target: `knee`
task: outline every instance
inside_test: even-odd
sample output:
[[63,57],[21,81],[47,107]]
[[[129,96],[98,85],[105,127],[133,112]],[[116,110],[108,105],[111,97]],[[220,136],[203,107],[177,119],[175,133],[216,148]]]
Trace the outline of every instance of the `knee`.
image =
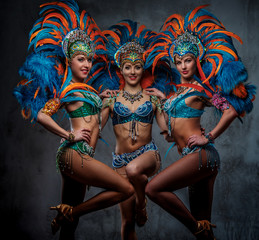
[[145,190],[145,194],[152,200],[154,200],[158,193],[154,187],[152,183],[153,182],[149,182],[146,187]]
[[139,173],[137,167],[138,166],[132,165],[127,165],[125,171],[126,169],[126,173],[129,180],[133,180],[137,178]]
[[129,180],[134,183],[134,182],[138,181],[136,182],[141,182],[146,180],[145,176],[142,174],[141,173],[140,168],[139,170],[138,166],[134,165],[127,165],[126,169],[126,173]]
[[135,194],[135,191],[133,186],[129,183],[129,187],[128,185],[125,195],[126,193],[127,198],[128,198]]

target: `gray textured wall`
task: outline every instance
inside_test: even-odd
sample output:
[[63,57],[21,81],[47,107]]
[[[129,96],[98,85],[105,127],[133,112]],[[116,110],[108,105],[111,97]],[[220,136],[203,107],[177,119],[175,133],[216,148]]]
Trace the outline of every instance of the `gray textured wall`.
[[[12,89],[20,79],[17,72],[25,59],[28,42],[28,34],[38,14],[39,6],[44,0],[10,0],[0,2],[1,31],[0,36],[2,57],[0,66],[1,74],[1,123],[0,127],[1,139],[0,183],[1,195],[0,203],[1,233],[8,234],[8,239],[14,238],[19,239],[57,239],[57,236],[53,237],[50,230],[50,221],[56,215],[48,210],[49,206],[55,205],[60,202],[61,181],[55,167],[55,151],[59,144],[59,138],[49,133],[38,125],[32,126],[29,122],[22,119],[18,104],[12,96]],[[216,145],[220,152],[222,160],[222,169],[216,181],[212,220],[218,225],[215,234],[217,239],[226,240],[252,240],[259,239],[259,181],[258,150],[259,137],[258,126],[259,118],[257,97],[253,112],[245,117],[242,125],[237,119],[231,126],[217,141]],[[227,29],[238,34],[244,41],[243,46],[234,40],[240,55],[249,72],[249,80],[258,86],[259,69],[258,65],[259,23],[259,2],[255,0],[200,0],[196,1],[186,0],[177,1],[173,0],[132,0],[126,1],[106,0],[78,0],[81,9],[86,9],[94,18],[99,26],[103,29],[122,19],[130,18],[158,31],[164,20],[173,13],[185,14],[196,6],[204,4],[211,4],[207,9],[211,11],[223,22]],[[77,239],[110,239],[120,239],[120,217],[118,205],[110,208],[82,217],[77,231]],[[164,211],[149,201],[148,206],[149,219],[144,228],[137,228],[139,239],[193,239],[187,230],[176,220]],[[109,148],[102,142],[98,143],[96,158],[111,166],[111,152],[114,148],[112,127],[110,121],[103,132],[103,137],[109,144]],[[154,124],[154,136],[163,157],[169,145],[159,135],[158,127]],[[211,111],[207,113],[203,120],[204,126],[209,130],[217,123]],[[179,158],[176,150],[172,150],[163,162],[163,168]],[[178,191],[179,196],[187,203],[187,190]],[[85,197],[89,197],[100,190],[91,188]]]

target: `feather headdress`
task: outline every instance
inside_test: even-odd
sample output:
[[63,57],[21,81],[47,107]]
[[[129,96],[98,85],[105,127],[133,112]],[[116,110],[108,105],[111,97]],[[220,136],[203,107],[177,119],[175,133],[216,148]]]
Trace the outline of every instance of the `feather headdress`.
[[[167,18],[162,27],[162,31],[156,36],[153,44],[147,53],[150,61],[156,62],[165,56],[169,56],[173,62],[176,54],[181,57],[190,52],[196,59],[199,76],[195,76],[195,79],[202,85],[207,96],[211,98],[214,94],[219,93],[228,100],[235,109],[241,115],[252,110],[252,103],[255,93],[255,86],[251,85],[247,83],[247,72],[237,53],[232,41],[232,37],[236,39],[242,44],[242,40],[237,35],[226,30],[222,23],[211,13],[204,9],[207,5],[203,5],[198,7],[191,11],[184,17],[178,14],[174,14]],[[195,87],[193,84],[189,87]]]
[[100,67],[100,75],[90,80],[91,84],[96,88],[107,89],[118,89],[123,87],[122,83],[122,77],[120,73],[120,69],[126,61],[127,62],[140,63],[146,71],[143,77],[142,86],[144,88],[152,85],[169,94],[169,84],[171,76],[171,72],[168,59],[164,58],[157,62],[154,68],[155,70],[153,75],[150,70],[153,62],[148,60],[148,55],[144,53],[149,49],[157,33],[151,30],[147,29],[144,25],[138,26],[137,22],[130,20],[123,20],[115,25],[112,25],[108,30],[102,31],[108,41],[107,47],[108,55],[109,65]]
[[[70,84],[72,77],[72,73],[68,62],[76,51],[92,55],[97,62],[101,58],[103,62],[107,59],[104,56],[106,52],[105,43],[105,38],[98,27],[95,22],[86,11],[79,12],[79,8],[77,4],[74,0],[61,0],[56,2],[48,3],[41,5],[40,18],[37,20],[29,34],[30,40],[28,49],[32,51],[18,73],[25,79],[20,82],[14,90],[14,95],[18,100],[22,107],[22,113],[25,118],[30,118],[32,121],[36,119],[38,111],[42,108],[49,99],[58,98],[61,105],[63,102],[83,100],[81,101],[88,101],[84,98],[80,99],[71,95],[75,90],[88,92],[94,94],[95,90],[90,86],[84,83]],[[69,47],[75,43],[72,48]]]

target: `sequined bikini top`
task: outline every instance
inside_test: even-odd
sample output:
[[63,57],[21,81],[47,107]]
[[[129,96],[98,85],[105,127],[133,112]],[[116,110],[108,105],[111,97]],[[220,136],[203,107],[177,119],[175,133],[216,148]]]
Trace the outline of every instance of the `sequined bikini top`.
[[189,91],[183,94],[178,95],[177,97],[172,100],[171,99],[172,97],[168,99],[164,105],[164,110],[168,115],[169,117],[178,118],[190,118],[201,117],[201,116],[204,112],[204,110],[197,109],[190,107],[186,105],[185,99],[192,96],[206,96],[205,94],[197,91],[195,91],[189,92],[192,90],[190,89]]
[[82,106],[75,110],[70,112],[68,112],[69,117],[72,118],[78,118],[96,114],[100,113],[100,111],[102,107],[102,101],[99,96],[93,93],[82,93],[85,99],[84,98],[83,104]]
[[112,120],[113,125],[121,124],[132,121],[136,121],[144,123],[148,123],[152,124],[153,122],[154,113],[153,108],[151,101],[146,101],[146,102],[139,106],[135,112],[133,112],[125,105],[120,102],[115,102],[114,104],[114,108]]

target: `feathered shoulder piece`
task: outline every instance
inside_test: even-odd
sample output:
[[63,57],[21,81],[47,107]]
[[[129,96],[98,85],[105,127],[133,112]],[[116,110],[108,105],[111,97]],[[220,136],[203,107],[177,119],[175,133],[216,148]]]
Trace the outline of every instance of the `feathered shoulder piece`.
[[169,56],[173,62],[176,55],[181,57],[187,54],[191,54],[195,56],[199,75],[195,78],[204,88],[207,94],[210,98],[215,94],[219,94],[226,98],[235,109],[241,115],[252,110],[252,103],[255,93],[255,86],[251,85],[247,83],[247,72],[237,53],[232,41],[232,37],[236,39],[242,44],[242,40],[237,35],[227,30],[216,16],[204,9],[208,5],[204,5],[198,7],[191,11],[184,17],[178,14],[174,14],[167,18],[162,27],[162,31],[158,35],[149,51],[149,56],[153,58],[155,62],[165,56]]
[[71,101],[77,98],[67,97],[68,93],[77,89],[80,91],[91,91],[96,92],[93,88],[84,83],[71,87],[70,82],[72,78],[71,70],[69,66],[69,62],[73,55],[77,51],[93,58],[97,61],[106,61],[106,57],[104,57],[106,53],[105,38],[98,27],[95,22],[86,11],[79,12],[79,8],[77,4],[74,0],[62,0],[54,2],[48,3],[41,5],[40,17],[35,23],[29,34],[30,41],[28,50],[32,51],[18,73],[24,78],[17,86],[14,90],[14,94],[21,105],[23,116],[29,118],[33,121],[37,118],[38,111],[43,108],[46,102],[53,98],[59,98],[60,103],[70,100]]

